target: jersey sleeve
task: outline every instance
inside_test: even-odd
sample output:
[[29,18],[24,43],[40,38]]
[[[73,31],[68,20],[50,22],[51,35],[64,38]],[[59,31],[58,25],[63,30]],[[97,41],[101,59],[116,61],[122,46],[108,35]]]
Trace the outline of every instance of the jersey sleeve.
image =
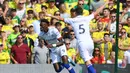
[[65,17],[64,22],[71,24],[73,23],[73,19],[71,18],[66,18]]
[[89,22],[94,18],[94,14],[93,13],[88,16],[85,16],[84,19],[84,21],[88,21]]
[[57,39],[61,38],[62,37],[59,31],[58,31],[55,27],[53,32],[55,33]]
[[44,41],[44,38],[42,37],[44,33],[42,32],[40,32],[40,35],[39,33],[38,37],[43,39]]

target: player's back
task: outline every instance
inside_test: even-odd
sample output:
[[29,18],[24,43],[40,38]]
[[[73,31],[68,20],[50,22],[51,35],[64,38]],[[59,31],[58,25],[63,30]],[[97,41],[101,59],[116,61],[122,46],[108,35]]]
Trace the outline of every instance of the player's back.
[[87,24],[84,20],[83,22],[80,18],[79,20],[80,17],[78,18],[73,19],[75,20],[73,25],[72,26],[75,33],[77,39],[80,40],[84,40],[86,38],[90,38],[89,25],[90,24]]
[[86,17],[82,16],[78,16],[74,18],[71,18],[65,19],[65,22],[67,22],[71,24],[75,33],[76,37],[78,41],[85,41],[90,40],[91,42],[92,39],[90,33],[89,27],[89,23],[94,16],[92,13],[91,15],[90,15]]

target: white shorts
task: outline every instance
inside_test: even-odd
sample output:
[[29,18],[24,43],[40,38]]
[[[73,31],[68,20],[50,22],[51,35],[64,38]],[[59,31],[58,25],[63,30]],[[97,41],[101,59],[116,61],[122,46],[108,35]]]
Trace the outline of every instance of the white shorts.
[[86,42],[81,42],[78,44],[78,48],[80,53],[80,55],[84,61],[85,62],[91,59],[92,59],[93,56],[92,55],[94,47],[94,43],[92,42],[88,42],[90,41]]
[[127,61],[129,65],[130,63],[130,49],[129,51],[125,51],[124,56],[127,57]]
[[53,63],[61,62],[62,61],[61,57],[65,55],[67,56],[66,46],[64,45],[61,46],[56,48],[55,47],[55,51],[52,51],[50,54],[51,58]]

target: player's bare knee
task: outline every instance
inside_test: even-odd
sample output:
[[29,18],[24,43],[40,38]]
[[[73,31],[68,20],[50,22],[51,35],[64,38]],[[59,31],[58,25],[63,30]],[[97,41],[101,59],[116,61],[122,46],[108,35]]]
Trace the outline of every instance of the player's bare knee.
[[63,63],[68,63],[68,57],[66,56],[62,56],[62,59]]
[[58,70],[59,68],[59,64],[58,63],[54,63],[53,65],[55,70]]
[[86,65],[90,65],[91,63],[91,61],[89,60],[85,62]]

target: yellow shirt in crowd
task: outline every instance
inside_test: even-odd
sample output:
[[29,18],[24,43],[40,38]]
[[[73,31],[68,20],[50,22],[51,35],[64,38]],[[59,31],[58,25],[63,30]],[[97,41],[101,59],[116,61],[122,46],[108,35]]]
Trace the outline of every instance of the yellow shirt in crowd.
[[[130,38],[120,39],[119,37],[119,44],[121,41],[121,44],[125,47],[126,47],[130,46]],[[124,55],[124,52],[126,52],[120,49],[119,50],[118,56],[120,56],[117,58],[122,59],[123,59]]]
[[[67,11],[70,12],[71,8],[74,8],[77,4],[77,2],[71,3],[67,3],[66,1],[65,5],[67,9]],[[68,10],[69,10],[70,11],[68,11]]]
[[84,64],[84,62],[79,53],[76,57],[76,60],[77,64]]
[[2,30],[3,32],[4,30],[7,34],[8,35],[14,31],[12,27],[14,26],[10,25],[3,25]]
[[59,10],[56,6],[52,8],[47,7],[49,8],[47,8],[47,13],[53,15],[54,15],[55,12]]
[[[108,44],[108,57],[107,60],[110,56],[111,51],[112,53],[112,45],[114,45],[110,42],[106,43]],[[103,54],[104,56],[105,52],[104,49],[105,51],[105,44],[103,42],[101,45],[100,51],[101,49],[101,54]]]
[[27,34],[26,36],[30,38],[34,41],[37,39],[38,35],[39,34],[36,33],[32,34]]
[[104,37],[104,33],[106,32],[102,31],[104,32],[93,32],[92,37],[98,40],[99,39],[103,38]]
[[9,59],[10,61],[10,57],[8,52],[1,52],[0,55],[0,64],[7,64],[8,62]]
[[[38,4],[34,5],[33,11],[34,9],[37,13],[41,12],[41,5],[44,5],[48,7],[48,4],[46,3],[42,3],[44,4]],[[30,8],[27,8],[28,11]]]
[[17,5],[16,4],[14,1],[11,1],[7,4],[9,4],[9,8],[11,8],[15,9]]
[[90,21],[90,25],[89,28],[95,30],[93,29],[97,29],[97,23],[95,19],[94,19]]
[[72,58],[73,55],[76,55],[76,52],[74,48],[71,48],[67,50],[68,57]]
[[3,43],[3,48],[5,48],[2,50],[6,51],[10,51],[9,50],[7,46],[7,41],[5,41],[3,42],[1,38],[0,40],[0,43]]
[[28,20],[26,21],[27,25],[28,26],[34,22],[36,20],[34,19],[30,19],[32,20]]

